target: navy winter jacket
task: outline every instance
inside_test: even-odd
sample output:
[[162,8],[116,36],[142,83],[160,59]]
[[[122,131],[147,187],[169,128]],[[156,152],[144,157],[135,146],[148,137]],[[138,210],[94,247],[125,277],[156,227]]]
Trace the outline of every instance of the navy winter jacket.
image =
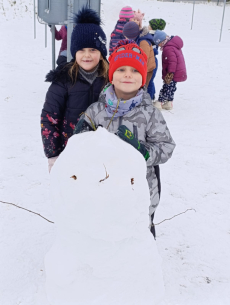
[[41,115],[41,131],[45,154],[49,158],[57,156],[63,151],[69,138],[73,135],[73,131],[79,119],[80,114],[86,110],[91,104],[98,101],[99,95],[106,83],[105,77],[97,77],[91,85],[78,72],[77,80],[74,86],[68,73],[70,67],[67,63],[67,65],[59,67],[55,70],[49,72],[46,77],[46,82],[52,82],[48,90]]

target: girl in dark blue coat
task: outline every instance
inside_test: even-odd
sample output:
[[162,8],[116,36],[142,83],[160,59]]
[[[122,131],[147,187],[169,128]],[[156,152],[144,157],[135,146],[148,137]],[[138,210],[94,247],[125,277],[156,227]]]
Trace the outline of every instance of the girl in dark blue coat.
[[71,52],[73,60],[65,65],[61,66],[47,74],[46,81],[51,82],[42,111],[41,118],[41,130],[42,138],[45,154],[48,157],[49,171],[59,155],[64,149],[69,138],[73,135],[73,131],[79,119],[81,113],[85,111],[90,105],[98,100],[100,92],[107,82],[108,68],[108,64],[106,58],[107,53],[106,46],[106,38],[105,34],[100,26],[101,22],[100,18],[96,12],[87,8],[83,8],[75,17],[76,26],[74,28],[71,39]]

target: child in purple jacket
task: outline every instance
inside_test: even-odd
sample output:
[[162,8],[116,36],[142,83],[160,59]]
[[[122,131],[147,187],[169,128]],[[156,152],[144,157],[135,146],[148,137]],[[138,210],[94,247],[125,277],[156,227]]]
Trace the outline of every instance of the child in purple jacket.
[[119,19],[113,31],[110,36],[111,38],[109,46],[109,54],[111,55],[117,43],[121,40],[125,39],[124,35],[123,34],[123,29],[125,24],[134,18],[134,14],[132,8],[128,6],[124,7],[123,7],[119,14]]
[[164,82],[157,101],[154,104],[155,107],[159,109],[171,110],[173,107],[174,94],[177,89],[176,86],[177,82],[182,82],[187,79],[187,75],[185,63],[184,58],[182,51],[183,43],[182,39],[178,36],[173,36],[169,37],[164,31],[157,30],[153,38],[155,44],[160,47],[160,50],[162,50],[162,78]]

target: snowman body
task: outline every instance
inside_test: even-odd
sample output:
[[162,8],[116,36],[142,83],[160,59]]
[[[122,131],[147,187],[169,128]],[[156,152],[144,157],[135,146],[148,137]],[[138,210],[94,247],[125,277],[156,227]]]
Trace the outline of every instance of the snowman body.
[[161,260],[157,251],[156,243],[148,228],[149,222],[148,212],[150,201],[148,185],[146,178],[146,164],[143,156],[130,145],[124,142],[115,135],[100,127],[96,131],[79,134],[71,137],[66,148],[57,160],[51,172],[51,194],[55,212],[55,224],[57,228],[57,236],[54,244],[45,257],[46,277],[46,292],[51,305],[155,305],[163,298],[164,288],[161,267]]

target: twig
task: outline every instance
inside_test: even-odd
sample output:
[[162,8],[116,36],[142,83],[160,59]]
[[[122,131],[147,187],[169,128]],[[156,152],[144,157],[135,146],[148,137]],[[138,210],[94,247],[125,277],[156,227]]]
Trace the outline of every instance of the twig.
[[108,176],[107,171],[105,165],[103,164],[105,168],[106,173],[106,177],[105,178],[100,180],[99,182],[100,182],[104,181],[109,178],[109,174]]
[[11,205],[15,206],[21,209],[23,209],[27,211],[35,214],[41,217],[47,221],[51,223],[55,223],[51,221],[41,215],[37,213],[27,209],[19,206],[15,204],[7,202],[1,201],[0,199],[0,202]]
[[91,118],[84,112],[83,112],[79,115],[82,116],[80,115],[85,114],[85,116],[87,116],[91,123],[94,130],[96,131],[96,128]]
[[173,219],[173,218],[185,213],[190,210],[194,210],[196,213],[196,210],[192,208],[191,209],[187,209],[187,210],[181,213],[177,214],[172,217],[168,219],[166,219],[162,221],[159,223],[155,224],[155,226],[160,224],[164,222],[165,221]]
[[110,120],[109,125],[108,123],[107,129],[107,131],[109,127],[117,111],[120,101],[120,99],[118,99],[117,106],[116,105],[116,110],[115,110],[113,115]]

